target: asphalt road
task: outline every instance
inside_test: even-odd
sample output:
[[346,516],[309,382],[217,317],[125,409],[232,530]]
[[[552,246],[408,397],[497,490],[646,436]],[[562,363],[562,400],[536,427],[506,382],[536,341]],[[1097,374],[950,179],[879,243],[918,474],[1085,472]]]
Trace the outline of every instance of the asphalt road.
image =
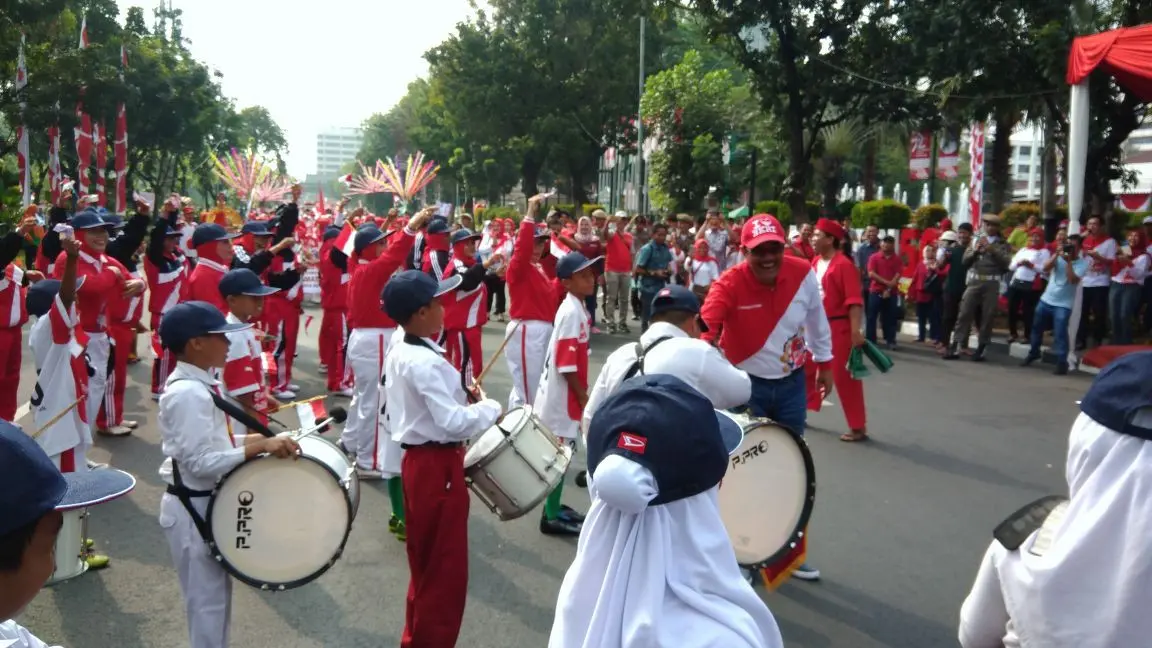
[[[805,648],[954,647],[957,612],[995,525],[1013,510],[1039,496],[1065,491],[1063,472],[1067,433],[1089,379],[1085,377],[1056,377],[1041,369],[1019,369],[1005,356],[982,365],[964,361],[944,364],[929,350],[908,346],[895,354],[894,372],[867,380],[871,443],[845,444],[836,439],[846,428],[838,406],[812,415],[807,436],[817,466],[818,496],[811,525],[810,562],[823,571],[822,582],[793,582],[763,596],[780,623],[787,645]],[[142,425],[131,438],[99,439],[92,456],[138,476],[138,488],[128,497],[93,510],[90,532],[114,565],[44,590],[19,619],[45,640],[71,648],[179,647],[188,645],[179,586],[156,518],[162,487],[156,471],[161,460],[155,403],[148,398],[149,363],[132,366],[125,410]],[[232,645],[249,647],[386,647],[399,645],[408,577],[404,546],[386,531],[390,502],[380,483],[364,487],[358,516],[342,560],[322,578],[300,589],[271,595],[237,584],[234,595]],[[470,524],[469,595],[460,645],[476,648],[545,647],[560,583],[575,550],[575,540],[540,535],[536,514],[502,524],[474,499]],[[296,379],[305,394],[318,394],[324,385],[315,370],[319,317],[302,337]],[[593,337],[593,373],[625,337],[604,335]],[[503,399],[509,387],[506,366],[502,360],[485,383],[490,396]],[[589,505],[586,492],[572,486],[565,491],[566,502],[582,511]],[[493,324],[484,331],[487,354],[497,347],[503,327]],[[26,400],[35,378],[27,352],[20,395]]]

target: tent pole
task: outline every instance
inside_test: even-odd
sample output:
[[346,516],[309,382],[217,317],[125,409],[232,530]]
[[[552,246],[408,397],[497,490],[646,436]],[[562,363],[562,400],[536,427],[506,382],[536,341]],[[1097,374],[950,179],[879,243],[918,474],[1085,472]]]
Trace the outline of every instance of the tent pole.
[[1082,82],[1071,87],[1069,122],[1069,137],[1067,163],[1067,190],[1069,221],[1068,235],[1077,234],[1080,230],[1080,221],[1084,198],[1089,117],[1089,82],[1086,77]]

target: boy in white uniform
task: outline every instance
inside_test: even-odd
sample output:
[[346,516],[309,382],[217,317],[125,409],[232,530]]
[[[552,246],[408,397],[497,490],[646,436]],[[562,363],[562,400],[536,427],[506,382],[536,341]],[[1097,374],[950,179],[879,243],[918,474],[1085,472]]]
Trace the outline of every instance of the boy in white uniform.
[[225,366],[229,348],[228,333],[249,328],[249,324],[229,323],[216,307],[206,302],[188,301],[169,309],[161,322],[159,334],[164,347],[174,352],[178,364],[168,379],[159,402],[162,451],[166,457],[158,472],[168,488],[160,503],[159,522],[167,537],[185,601],[191,648],[222,648],[228,645],[231,610],[231,578],[209,552],[201,531],[211,491],[219,479],[243,462],[266,453],[282,458],[297,456],[297,442],[287,437],[267,438],[255,435],[234,437],[229,417],[216,407],[212,395],[220,396],[221,388],[214,373]]
[[[264,306],[264,297],[279,292],[278,288],[267,287],[251,269],[243,268],[227,272],[220,281],[219,288],[229,310],[226,320],[231,324],[244,324],[250,327],[227,333],[229,344],[228,355],[222,378],[229,400],[241,406],[266,426],[268,409],[277,403],[268,395],[267,374],[263,369],[263,353],[260,341],[250,323],[261,316]],[[247,430],[240,421],[232,418],[233,434],[246,435]]]
[[[588,399],[588,370],[590,319],[584,304],[585,298],[595,293],[595,283],[602,257],[589,260],[578,252],[569,252],[557,262],[556,275],[567,293],[556,314],[547,352],[542,379],[534,401],[541,420],[554,434],[567,442],[575,453],[582,414]],[[563,479],[546,500],[540,524],[541,533],[553,535],[579,535],[583,516],[561,504],[563,485]]]

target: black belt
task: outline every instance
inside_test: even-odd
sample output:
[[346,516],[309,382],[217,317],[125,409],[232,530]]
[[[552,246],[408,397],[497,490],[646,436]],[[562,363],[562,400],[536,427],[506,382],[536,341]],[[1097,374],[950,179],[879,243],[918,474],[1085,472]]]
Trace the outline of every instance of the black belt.
[[849,315],[842,315],[838,316],[833,316],[828,317],[826,318],[830,321],[841,320],[845,320],[849,319]]
[[213,491],[208,491],[194,490],[170,484],[167,485],[166,492],[179,498],[181,497],[196,498],[204,498],[211,497]]
[[458,442],[427,442],[419,444],[411,444],[401,443],[401,448],[406,450],[415,448],[428,447],[456,448],[463,447],[463,442],[456,441]]

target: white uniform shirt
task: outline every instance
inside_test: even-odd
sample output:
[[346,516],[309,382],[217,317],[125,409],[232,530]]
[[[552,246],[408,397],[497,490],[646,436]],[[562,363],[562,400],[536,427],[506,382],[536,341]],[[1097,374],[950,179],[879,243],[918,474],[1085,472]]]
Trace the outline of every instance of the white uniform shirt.
[[50,646],[39,639],[25,628],[14,621],[10,620],[0,622],[0,648],[60,648],[60,646]]
[[[1009,265],[1009,270],[1013,271],[1012,280],[1017,281],[1033,282],[1040,273],[1044,265],[1050,257],[1050,251],[1046,248],[1034,249],[1026,247],[1017,251]],[[1032,263],[1033,267],[1030,268],[1021,264],[1024,260]]]
[[581,377],[587,387],[590,330],[589,316],[582,299],[568,293],[557,311],[548,347],[544,370],[534,402],[536,413],[547,428],[557,436],[567,439],[575,439],[578,433],[582,411],[570,389],[564,374],[574,373]]
[[[74,333],[79,321],[75,303],[66,311],[58,294],[48,313],[37,319],[28,336],[38,374],[30,404],[34,427],[38,429],[72,405],[80,395],[77,390],[83,390],[92,371],[83,348],[77,341]],[[91,445],[90,426],[82,419],[85,412],[84,404],[80,404],[54,423],[37,438],[37,442],[49,457],[58,455],[83,443]],[[78,376],[77,371],[88,374]]]
[[[748,403],[751,393],[751,383],[747,373],[732,366],[719,350],[704,341],[690,338],[682,329],[667,322],[654,322],[640,338],[640,344],[651,351],[644,356],[643,374],[668,374],[676,376],[708,398],[716,409],[729,409]],[[592,389],[583,414],[582,429],[586,431],[593,416],[603,402],[615,392],[637,359],[635,343],[628,343],[615,350],[607,359]],[[653,343],[664,337],[669,337],[653,347]]]
[[385,363],[385,387],[392,438],[396,442],[409,445],[458,442],[467,440],[493,426],[503,411],[499,403],[489,398],[469,406],[459,373],[443,356],[444,350],[426,337],[424,341],[429,347],[402,341],[388,352]]
[[690,285],[705,288],[718,278],[720,274],[719,266],[715,260],[701,262],[694,259],[689,259],[687,267],[690,275]]
[[1115,259],[1117,251],[1116,239],[1110,238],[1097,246],[1093,250],[1104,258],[1102,262],[1088,257],[1088,269],[1079,284],[1083,287],[1108,287],[1111,282],[1111,261]]
[[[229,349],[223,375],[223,388],[225,392],[225,398],[239,408],[244,409],[238,399],[241,395],[255,394],[254,400],[257,411],[267,409],[267,397],[266,372],[264,368],[264,355],[255,328],[251,327],[246,329],[228,332]],[[234,435],[245,435],[248,429],[236,419],[232,419],[232,430]],[[242,323],[234,314],[228,313],[225,319],[231,324]],[[260,416],[252,412],[247,412],[259,420]]]
[[167,484],[173,484],[172,459],[179,463],[182,482],[190,490],[212,490],[218,480],[246,460],[242,437],[231,438],[229,417],[215,406],[209,390],[221,390],[218,382],[209,372],[180,360],[168,379],[159,402],[159,420],[162,442],[161,449],[166,458],[159,469],[160,478]]
[[1112,280],[1114,283],[1129,284],[1142,284],[1152,269],[1152,253],[1147,252],[1135,258],[1130,265],[1123,268],[1113,276]]

